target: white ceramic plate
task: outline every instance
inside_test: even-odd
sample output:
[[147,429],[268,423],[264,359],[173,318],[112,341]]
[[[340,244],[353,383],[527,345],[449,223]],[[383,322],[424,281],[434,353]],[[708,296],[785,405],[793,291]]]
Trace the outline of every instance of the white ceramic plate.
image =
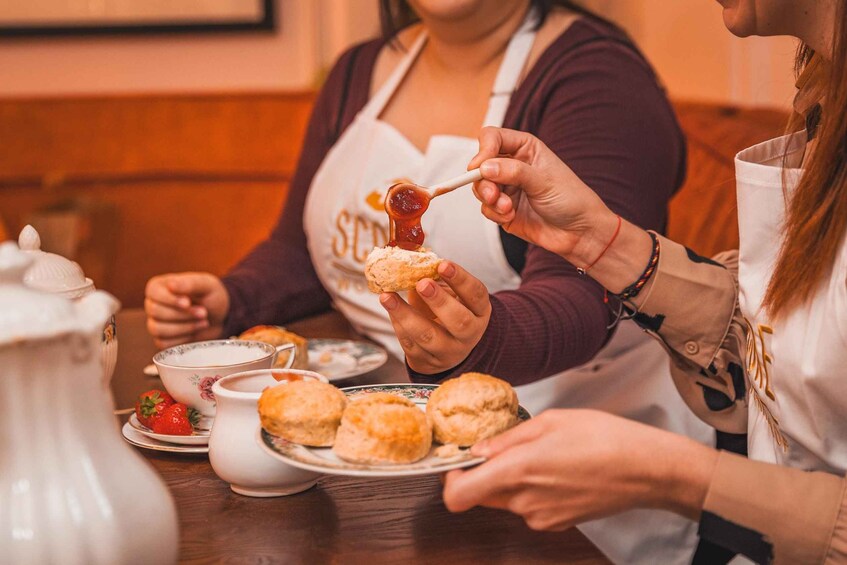
[[149,428],[140,423],[134,412],[130,417],[127,423],[137,432],[149,438],[162,442],[181,445],[208,445],[210,433],[208,430],[195,430],[193,435],[187,436],[164,434],[155,433]]
[[[315,448],[293,443],[271,434],[260,427],[257,432],[257,440],[262,448],[272,456],[293,466],[325,474],[364,477],[395,477],[414,476],[441,473],[454,469],[469,467],[484,462],[484,458],[473,457],[467,449],[461,449],[447,457],[438,457],[435,452],[441,445],[434,444],[428,455],[421,460],[411,464],[393,465],[388,464],[382,465],[357,464],[344,461],[336,456],[331,448]],[[350,387],[341,389],[350,399],[377,392],[386,392],[405,397],[413,401],[420,409],[425,409],[430,394],[439,385],[413,384],[387,384]],[[519,419],[528,420],[531,416],[525,408],[519,406]]]
[[127,442],[135,446],[152,450],[176,453],[193,454],[207,454],[209,450],[208,445],[191,446],[179,445],[158,441],[142,434],[137,431],[127,421],[122,428],[122,435]]
[[338,339],[315,338],[308,340],[309,362],[309,369],[326,376],[329,381],[333,381],[360,375],[370,372],[380,367],[387,361],[388,355],[386,351],[380,347],[369,342]]

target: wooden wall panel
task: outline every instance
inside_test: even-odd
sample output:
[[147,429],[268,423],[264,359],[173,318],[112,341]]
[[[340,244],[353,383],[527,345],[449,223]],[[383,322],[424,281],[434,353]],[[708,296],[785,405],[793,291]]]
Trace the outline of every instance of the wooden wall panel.
[[[179,270],[205,270],[221,274],[268,233],[284,203],[313,100],[311,93],[190,96],[146,96],[41,100],[0,100],[0,224],[5,223],[10,236],[17,233],[32,213],[61,202],[107,204],[114,208],[114,219],[100,236],[108,241],[89,241],[95,251],[83,252],[78,259],[100,286],[116,294],[127,308],[141,305],[145,280],[158,273]],[[706,255],[737,246],[733,159],[736,151],[780,133],[786,118],[781,112],[736,110],[707,105],[678,103],[677,109],[690,146],[688,181],[671,203],[669,235]]]
[[89,241],[77,259],[98,285],[114,293],[126,307],[141,306],[145,281],[155,274],[176,270],[205,270],[221,274],[269,232],[285,200],[314,98],[313,93],[284,93],[193,96],[148,96],[20,100],[0,100],[0,216],[13,237],[33,212],[65,203],[84,208],[90,202],[114,207],[114,218],[101,237],[114,238],[109,241]]
[[785,129],[788,117],[784,112],[764,109],[742,110],[712,105],[679,102],[675,104],[680,123],[688,141],[689,156],[686,182],[670,203],[668,234],[670,238],[687,245],[703,255],[711,256],[721,251],[738,248],[738,235],[735,187],[734,156],[738,151],[781,134]]

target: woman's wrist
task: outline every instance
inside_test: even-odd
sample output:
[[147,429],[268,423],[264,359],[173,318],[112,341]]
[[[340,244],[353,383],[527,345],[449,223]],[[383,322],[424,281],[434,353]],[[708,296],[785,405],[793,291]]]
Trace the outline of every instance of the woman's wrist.
[[578,268],[585,269],[591,267],[585,272],[611,292],[617,294],[633,283],[642,273],[652,254],[653,242],[648,232],[626,221],[621,221],[617,214],[606,208],[593,216],[589,228],[584,231],[576,242],[567,252],[559,254]]
[[718,451],[685,437],[667,433],[664,438],[645,455],[653,461],[647,473],[648,481],[658,487],[653,489],[650,505],[674,512],[695,521],[699,519],[719,456]]

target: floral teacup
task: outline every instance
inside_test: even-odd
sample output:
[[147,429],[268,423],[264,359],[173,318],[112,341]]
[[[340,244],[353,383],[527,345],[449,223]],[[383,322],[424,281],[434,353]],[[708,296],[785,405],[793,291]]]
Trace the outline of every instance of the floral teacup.
[[161,379],[168,392],[175,400],[195,409],[208,418],[214,417],[216,409],[216,400],[212,388],[214,383],[225,376],[238,372],[271,368],[279,351],[291,351],[286,364],[289,368],[294,362],[296,355],[295,345],[291,343],[276,347],[262,342],[243,340],[213,340],[180,345],[159,352],[153,358]]

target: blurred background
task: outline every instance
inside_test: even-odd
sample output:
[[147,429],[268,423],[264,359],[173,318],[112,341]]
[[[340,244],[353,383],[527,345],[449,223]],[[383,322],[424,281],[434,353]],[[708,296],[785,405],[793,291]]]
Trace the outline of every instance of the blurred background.
[[[350,45],[379,34],[377,0],[186,0],[181,12],[165,0],[3,0],[0,11],[0,240],[14,237],[29,222],[40,231],[44,248],[77,260],[97,285],[118,295],[125,307],[141,306],[146,279],[168,271],[205,270],[220,274],[269,232],[284,202],[316,90],[336,56]],[[793,95],[792,67],[795,42],[785,38],[738,40],[721,25],[720,8],[714,0],[586,0],[582,3],[625,27],[652,62],[671,95],[689,142],[689,179],[672,204],[670,235],[708,254],[736,244],[732,158],[738,150],[782,131]],[[86,21],[70,35],[53,27],[79,23],[81,16]],[[127,13],[109,13],[108,6],[123,6]],[[144,33],[127,33],[126,26],[145,28]]]

